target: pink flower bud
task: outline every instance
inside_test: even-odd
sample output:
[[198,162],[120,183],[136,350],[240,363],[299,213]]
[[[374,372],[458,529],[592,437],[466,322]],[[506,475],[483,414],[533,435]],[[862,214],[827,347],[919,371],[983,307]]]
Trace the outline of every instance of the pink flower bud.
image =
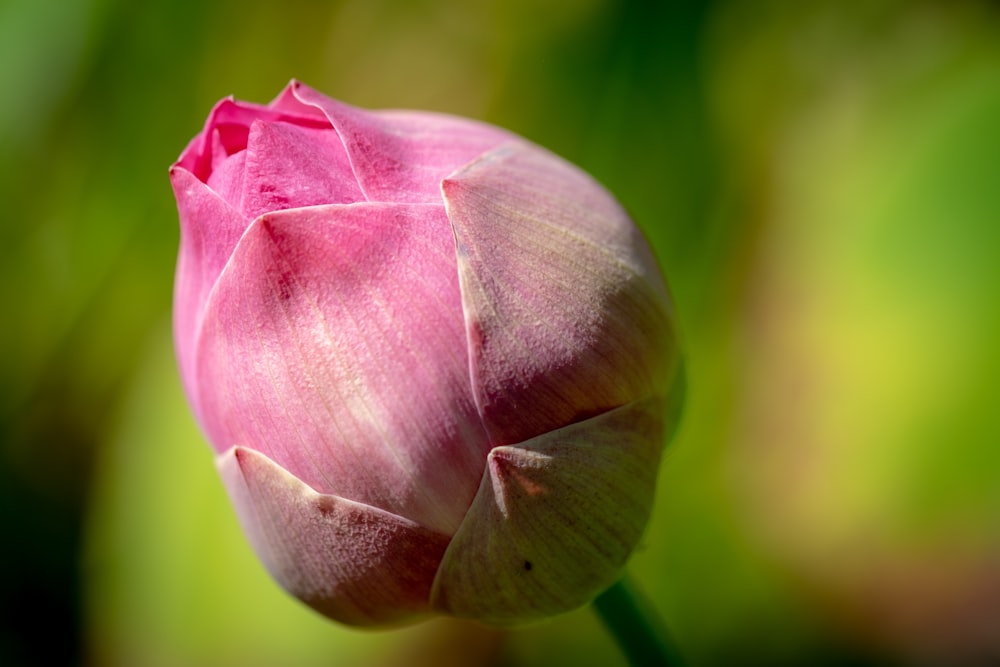
[[218,467],[248,539],[271,574],[285,588],[327,616],[349,624],[378,625],[435,612],[505,624],[544,617],[583,605],[616,579],[648,520],[664,436],[665,408],[679,367],[667,292],[648,245],[618,203],[588,175],[535,145],[492,126],[438,114],[404,111],[361,111],[294,82],[266,107],[223,99],[171,170],[182,230],[175,289],[175,340],[182,378],[191,406],[217,454]]

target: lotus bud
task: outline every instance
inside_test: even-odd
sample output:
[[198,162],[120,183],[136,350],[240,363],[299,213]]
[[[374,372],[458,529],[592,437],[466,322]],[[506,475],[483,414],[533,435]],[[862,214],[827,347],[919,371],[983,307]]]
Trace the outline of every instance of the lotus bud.
[[293,82],[268,106],[222,100],[170,171],[182,229],[173,308],[176,350],[186,396],[217,457],[218,468],[248,540],[272,576],[291,593],[332,619],[352,625],[387,625],[438,613],[503,625],[542,618],[584,605],[618,577],[648,521],[678,363],[669,298],[652,253],[637,228],[614,198],[585,173],[537,146],[496,127],[440,114],[405,111],[362,111]]

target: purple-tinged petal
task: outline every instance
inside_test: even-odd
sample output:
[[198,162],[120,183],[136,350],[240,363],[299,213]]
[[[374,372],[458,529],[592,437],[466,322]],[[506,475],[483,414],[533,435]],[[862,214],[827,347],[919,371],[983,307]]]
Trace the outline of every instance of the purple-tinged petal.
[[564,612],[585,604],[615,580],[641,536],[650,514],[663,439],[663,403],[645,399],[515,445],[495,448],[490,454],[480,487],[464,521],[448,547],[434,583],[431,600],[435,611],[497,624],[524,622]]
[[619,204],[586,174],[544,150],[518,142],[489,153],[441,183],[448,215],[454,228],[475,395],[493,444],[516,443],[645,396],[663,396],[677,361],[667,294],[648,246]]
[[428,612],[429,589],[449,538],[391,513],[333,495],[317,493],[262,453],[236,446],[218,457],[217,464],[247,538],[272,577],[291,593],[333,620],[355,625],[398,623]]
[[197,411],[197,384],[194,377],[194,341],[208,296],[248,224],[246,218],[224,201],[218,194],[183,167],[175,166],[169,172],[178,207],[180,223],[180,248],[175,278],[174,299],[174,326],[175,344],[182,377],[188,395]]
[[440,182],[457,167],[465,164],[503,142],[511,139],[511,135],[496,127],[461,118],[427,112],[395,111],[365,111],[331,99],[300,83],[293,83],[293,92],[298,99],[323,111],[342,138],[361,188],[369,201],[429,203],[440,202]]
[[358,186],[339,135],[331,128],[309,128],[282,122],[253,121],[247,143],[243,191],[239,207],[250,220],[268,212],[315,205],[349,203],[363,201],[364,197]]
[[316,490],[376,506],[450,535],[457,527],[477,487],[489,445],[471,395],[452,232],[440,206],[363,203],[281,211],[258,218],[244,236],[210,298],[197,347],[197,373],[204,426],[218,452],[238,443],[263,452]]

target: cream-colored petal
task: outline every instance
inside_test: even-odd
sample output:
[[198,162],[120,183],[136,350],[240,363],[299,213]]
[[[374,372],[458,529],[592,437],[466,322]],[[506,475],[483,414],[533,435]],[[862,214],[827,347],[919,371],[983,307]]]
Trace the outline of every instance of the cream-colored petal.
[[454,234],[473,389],[480,412],[494,446],[517,443],[645,396],[663,394],[679,360],[668,296],[652,253],[633,222],[614,198],[588,175],[547,151],[523,142],[513,142],[487,154],[448,177],[440,186]]
[[515,445],[499,447],[491,451],[479,491],[464,521],[447,550],[434,583],[431,601],[435,611],[497,624],[515,623],[551,616],[585,604],[615,580],[641,536],[649,516],[664,436],[663,401],[651,399],[638,401]]
[[218,457],[217,463],[245,534],[268,571],[285,589],[321,613],[339,622],[355,625],[381,625],[397,623],[427,612],[430,587],[449,538],[388,512],[333,495],[319,494],[263,454],[236,446]]

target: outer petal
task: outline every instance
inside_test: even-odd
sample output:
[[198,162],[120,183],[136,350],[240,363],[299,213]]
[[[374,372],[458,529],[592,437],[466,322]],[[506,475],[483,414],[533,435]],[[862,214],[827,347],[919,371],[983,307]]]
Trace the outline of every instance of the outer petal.
[[642,534],[650,513],[663,438],[662,401],[639,401],[513,446],[497,447],[490,454],[479,490],[466,518],[448,548],[434,584],[431,603],[436,611],[498,624],[527,621],[567,611],[585,603],[614,581]]
[[292,82],[294,94],[302,102],[322,110],[343,140],[359,183],[367,198],[372,201],[413,202],[440,202],[440,181],[455,169],[509,139],[511,135],[496,127],[462,118],[426,112],[390,111],[369,112],[333,100],[300,83]]
[[223,200],[220,196],[183,167],[175,166],[169,172],[178,206],[181,232],[179,257],[175,276],[174,299],[174,326],[175,342],[181,374],[188,395],[197,411],[197,384],[194,380],[194,340],[208,296],[248,224],[247,219]]
[[449,539],[398,516],[333,495],[318,494],[267,457],[252,450],[236,447],[218,457],[219,470],[249,541],[269,572],[284,588],[320,612],[340,622],[357,625],[387,624],[427,612],[429,591],[438,565]]
[[612,197],[586,174],[551,154],[526,143],[514,143],[486,155],[441,183],[449,218],[455,231],[475,394],[494,444],[515,443],[645,396],[664,394],[677,360],[667,294],[647,244],[629,218]]
[[259,217],[242,239],[209,301],[197,346],[197,372],[204,427],[219,452],[239,443],[264,453],[313,488],[381,508],[449,534],[457,528],[478,484],[489,445],[471,395],[452,234],[441,206],[358,204],[288,210]]

